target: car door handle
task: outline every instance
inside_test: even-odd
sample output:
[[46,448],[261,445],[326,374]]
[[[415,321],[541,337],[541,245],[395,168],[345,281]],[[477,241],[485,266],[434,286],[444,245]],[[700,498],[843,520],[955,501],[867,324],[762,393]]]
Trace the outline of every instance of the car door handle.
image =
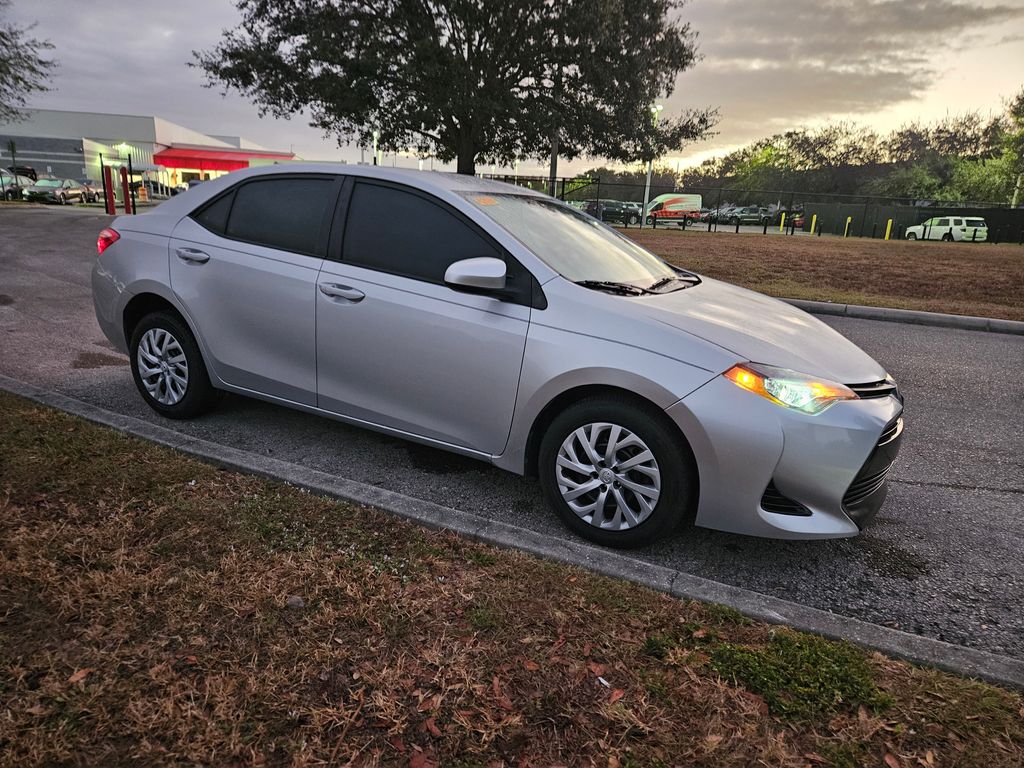
[[362,291],[345,285],[332,283],[319,283],[319,289],[324,295],[333,298],[341,298],[353,303],[361,301],[365,295]]
[[187,262],[196,263],[204,263],[210,260],[209,254],[197,249],[184,247],[178,248],[175,252],[179,259]]

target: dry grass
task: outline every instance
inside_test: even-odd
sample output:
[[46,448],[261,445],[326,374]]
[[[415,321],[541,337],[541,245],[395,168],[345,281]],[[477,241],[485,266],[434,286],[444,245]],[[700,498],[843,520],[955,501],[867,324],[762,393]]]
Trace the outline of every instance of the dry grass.
[[419,528],[383,513],[319,498],[282,484],[232,473],[9,396],[0,394],[0,765],[359,765],[546,766],[759,765],[1020,766],[1024,760],[1024,703],[1019,695],[808,636],[752,622],[725,608],[684,601],[575,569]]
[[1024,247],[1011,244],[986,244],[890,241],[856,238],[793,236],[694,231],[631,229],[622,231],[669,261],[683,267],[774,296],[1020,320],[1024,320]]

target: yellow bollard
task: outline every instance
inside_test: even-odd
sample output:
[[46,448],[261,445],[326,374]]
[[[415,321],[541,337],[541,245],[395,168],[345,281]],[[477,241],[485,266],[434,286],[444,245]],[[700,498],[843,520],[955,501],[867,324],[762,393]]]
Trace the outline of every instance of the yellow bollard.
[[810,228],[810,234],[814,236],[816,229],[817,214],[812,214],[812,220]]
[[846,222],[844,230],[844,238],[849,237],[849,232],[853,217],[848,215]]
[[783,212],[781,216],[780,222],[779,231],[782,232],[784,231],[786,216],[786,212]]
[[886,230],[884,238],[887,242],[890,238],[893,222],[893,219],[889,218],[887,222]]

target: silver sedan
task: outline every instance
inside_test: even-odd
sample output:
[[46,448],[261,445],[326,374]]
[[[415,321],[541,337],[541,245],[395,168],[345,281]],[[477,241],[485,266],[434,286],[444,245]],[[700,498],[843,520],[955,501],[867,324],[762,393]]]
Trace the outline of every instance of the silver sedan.
[[366,167],[305,164],[248,169],[203,184],[142,215],[119,217],[99,235],[93,282],[96,316],[109,341],[130,355],[132,375],[144,400],[169,419],[195,417],[215,406],[224,391],[254,397],[477,458],[518,474],[536,474],[551,505],[568,527],[587,538],[608,546],[644,546],[685,521],[732,532],[784,539],[855,536],[877,511],[885,498],[886,478],[901,441],[903,404],[895,383],[873,359],[828,326],[788,304],[672,266],[579,210],[527,190],[466,176]]

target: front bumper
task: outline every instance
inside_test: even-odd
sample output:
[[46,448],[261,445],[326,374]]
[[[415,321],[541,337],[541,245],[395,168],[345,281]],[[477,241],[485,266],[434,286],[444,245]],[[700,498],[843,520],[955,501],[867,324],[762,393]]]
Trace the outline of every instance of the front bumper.
[[[884,432],[901,418],[903,404],[894,396],[840,402],[814,416],[781,407],[741,389],[723,377],[717,377],[667,410],[691,444],[699,471],[700,494],[696,520],[697,525],[738,533],[775,538],[804,539],[854,536],[878,510],[885,498],[886,476],[900,444],[902,432],[885,445],[879,445]],[[862,498],[846,497],[850,490],[858,490]],[[788,510],[778,499],[794,502]]]

